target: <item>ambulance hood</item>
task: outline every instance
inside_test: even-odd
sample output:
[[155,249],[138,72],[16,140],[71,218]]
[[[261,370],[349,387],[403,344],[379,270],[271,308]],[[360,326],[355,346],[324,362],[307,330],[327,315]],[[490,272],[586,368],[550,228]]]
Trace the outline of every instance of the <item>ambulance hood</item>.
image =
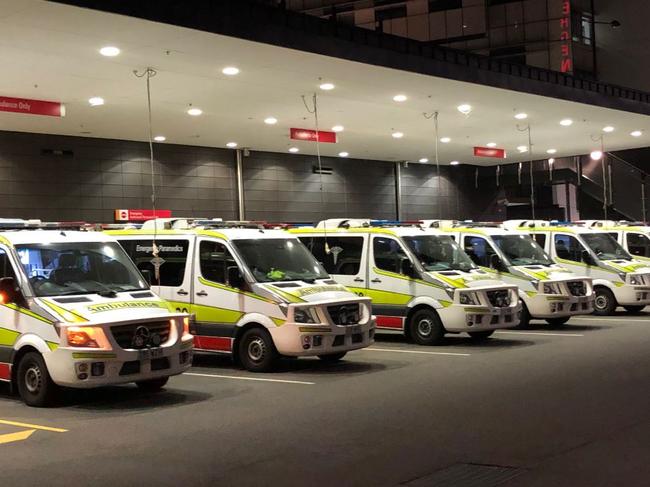
[[358,297],[345,287],[329,279],[315,283],[309,283],[302,281],[291,281],[259,284],[263,291],[271,295],[272,298],[282,302],[290,303],[315,302],[329,300],[344,300]]
[[474,270],[467,272],[456,270],[448,271],[427,271],[424,275],[435,281],[444,283],[446,287],[458,288],[496,286],[500,286],[504,283],[495,279],[491,274],[481,270]]
[[575,273],[557,264],[554,264],[549,266],[537,265],[531,265],[511,266],[510,269],[513,274],[517,274],[536,281],[559,280],[564,280],[578,277]]
[[650,266],[647,262],[643,262],[634,260],[618,260],[601,260],[600,262],[606,267],[618,273],[650,273]]

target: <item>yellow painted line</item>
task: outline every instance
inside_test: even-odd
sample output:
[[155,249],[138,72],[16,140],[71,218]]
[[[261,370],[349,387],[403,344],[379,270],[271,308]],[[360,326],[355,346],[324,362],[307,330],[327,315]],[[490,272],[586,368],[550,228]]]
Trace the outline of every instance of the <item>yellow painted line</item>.
[[31,429],[62,433],[69,431],[66,429],[51,427],[32,424],[17,422],[6,420],[0,420],[0,424],[10,425],[13,426],[31,428]]
[[288,384],[309,385],[315,385],[315,382],[297,381],[293,380],[273,379],[260,378],[250,377],[237,376],[223,375],[210,374],[194,373],[189,373],[187,372],[182,375],[189,376],[206,377],[239,380],[258,381],[263,382],[284,383]]
[[524,335],[550,336],[576,337],[583,337],[585,334],[563,333],[537,332],[516,331],[496,331],[495,333],[501,334]]
[[468,356],[472,355],[468,353],[450,352],[436,352],[430,351],[408,350],[394,349],[380,348],[376,348],[367,348],[359,350],[361,351],[391,352],[398,353],[406,353],[419,354],[432,355],[455,356]]
[[24,440],[30,437],[37,429],[29,429],[31,430],[26,430],[15,433],[6,434],[0,435],[0,444],[4,444]]

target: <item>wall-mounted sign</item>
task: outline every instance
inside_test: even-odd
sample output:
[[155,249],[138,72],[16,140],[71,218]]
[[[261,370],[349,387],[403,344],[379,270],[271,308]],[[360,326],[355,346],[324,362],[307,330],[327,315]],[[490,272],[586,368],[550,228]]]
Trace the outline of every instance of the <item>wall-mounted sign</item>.
[[171,210],[158,210],[154,211],[150,209],[116,209],[114,216],[116,222],[138,222],[150,220],[156,218],[170,218],[172,214]]
[[484,147],[474,147],[474,156],[481,157],[487,157],[505,159],[506,157],[506,152],[504,149]]
[[59,117],[65,116],[65,107],[62,103],[49,101],[25,99],[0,96],[0,111],[35,115],[39,115]]
[[560,72],[569,73],[573,71],[571,51],[571,44],[572,40],[571,35],[571,8],[569,0],[562,0],[561,12],[562,16],[559,21],[560,23],[560,40],[561,44],[560,48],[561,56]]
[[[290,137],[291,139],[316,142],[317,138],[317,133],[315,130],[296,128],[290,128]],[[318,141],[324,143],[337,143],[337,135],[335,132],[325,131],[318,131]]]
[[572,73],[574,69],[572,47],[572,23],[571,0],[548,0],[548,5],[549,19],[548,23],[550,40],[549,48],[550,54],[550,69],[566,73]]

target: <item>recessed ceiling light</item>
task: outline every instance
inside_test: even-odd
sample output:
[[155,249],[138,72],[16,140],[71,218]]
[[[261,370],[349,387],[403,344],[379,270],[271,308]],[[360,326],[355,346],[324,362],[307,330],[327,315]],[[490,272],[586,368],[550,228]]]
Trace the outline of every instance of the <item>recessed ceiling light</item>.
[[420,161],[418,162],[423,163],[427,163],[429,161],[428,158],[422,158],[418,160]]
[[299,152],[299,148],[295,147],[291,147],[287,150],[292,153],[296,153]]
[[159,135],[154,137],[154,140],[158,142],[164,142],[166,139],[166,137],[161,135]]
[[229,66],[222,69],[222,73],[229,76],[233,76],[239,74],[240,70],[236,67],[232,66]]
[[344,151],[343,152],[339,152],[339,157],[348,157],[349,155],[349,153]]
[[610,133],[614,131],[615,130],[613,126],[605,126],[602,130],[607,133]]
[[120,49],[114,46],[104,46],[106,47],[102,47],[99,51],[101,55],[108,57],[114,57],[120,54]]
[[103,98],[99,97],[93,97],[88,100],[88,101],[91,106],[99,106],[104,105],[105,101]]
[[640,137],[642,135],[642,131],[638,130],[636,130],[630,133],[630,135],[634,137]]
[[273,125],[277,123],[278,121],[276,118],[272,117],[268,117],[264,119],[264,123],[269,125]]
[[319,89],[327,91],[332,90],[336,87],[335,86],[333,83],[329,83],[323,83],[319,85]]
[[230,148],[234,148],[237,147],[238,144],[235,142],[229,142],[225,145]]
[[487,147],[492,148],[496,147],[497,145],[498,144],[494,142],[490,142],[486,144]]
[[457,107],[457,110],[461,113],[465,115],[468,115],[472,110],[472,106],[468,104],[462,104]]
[[591,152],[590,156],[592,160],[600,160],[603,156],[603,152],[599,150],[596,150]]
[[554,154],[558,151],[555,149],[548,149],[546,152],[549,154]]
[[523,145],[519,146],[518,145],[517,149],[520,153],[524,153],[528,151],[528,147]]
[[573,124],[573,120],[571,119],[564,119],[560,121],[560,125],[565,126],[570,126]]
[[403,102],[407,100],[408,99],[406,95],[402,94],[398,94],[394,96],[393,99],[396,102]]
[[340,125],[334,125],[331,130],[334,132],[340,132],[344,131],[344,126]]
[[445,143],[449,143],[451,140],[451,138],[447,137],[442,137],[441,139],[440,137],[440,142]]
[[528,114],[523,112],[521,112],[514,115],[514,118],[519,120],[523,120],[528,118]]
[[392,135],[393,138],[401,138],[405,135],[401,132],[393,132]]
[[201,109],[193,107],[194,108],[189,108],[187,111],[188,114],[192,116],[199,116],[203,113]]
[[453,165],[459,165],[460,163],[459,161],[455,160],[453,161],[452,161],[448,164]]

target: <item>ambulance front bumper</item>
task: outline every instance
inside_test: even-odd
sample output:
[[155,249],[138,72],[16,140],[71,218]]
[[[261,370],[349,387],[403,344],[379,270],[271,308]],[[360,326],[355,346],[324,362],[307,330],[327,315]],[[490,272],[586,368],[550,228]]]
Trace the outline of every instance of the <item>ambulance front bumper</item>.
[[558,318],[577,315],[590,314],[593,310],[594,297],[593,294],[586,296],[554,295],[538,294],[528,298],[526,302],[531,317],[536,318]]
[[[519,316],[521,309],[516,286],[504,286],[497,288],[470,288],[456,291],[452,305],[437,310],[446,331],[451,332],[476,332],[515,327],[519,322]],[[462,293],[468,293],[472,295],[469,302],[463,299]],[[495,293],[499,293],[499,302],[495,301]]]

